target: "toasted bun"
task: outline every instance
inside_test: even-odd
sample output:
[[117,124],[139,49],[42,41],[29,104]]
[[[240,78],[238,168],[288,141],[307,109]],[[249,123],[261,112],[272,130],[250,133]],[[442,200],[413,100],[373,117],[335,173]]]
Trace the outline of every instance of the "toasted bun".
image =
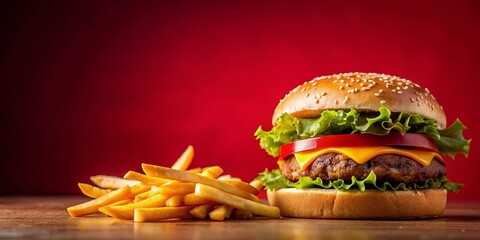
[[376,111],[383,106],[387,107],[393,112],[404,112],[421,115],[425,117],[436,121],[440,129],[446,128],[446,117],[442,107],[428,89],[422,88],[417,84],[405,79],[389,75],[372,73],[345,73],[316,78],[299,86],[288,93],[279,103],[274,112],[272,120],[273,126],[282,113],[288,113],[296,117],[303,118],[317,118],[323,110],[332,109],[348,109],[353,108],[361,112]]
[[356,190],[343,192],[332,189],[322,189],[300,190],[292,188],[273,191],[267,190],[267,196],[271,205],[279,207],[283,217],[317,218],[352,219],[399,219],[428,218],[439,217],[443,212],[446,206],[447,196],[447,191],[444,189],[433,189],[410,191],[387,191],[367,190],[363,192]]

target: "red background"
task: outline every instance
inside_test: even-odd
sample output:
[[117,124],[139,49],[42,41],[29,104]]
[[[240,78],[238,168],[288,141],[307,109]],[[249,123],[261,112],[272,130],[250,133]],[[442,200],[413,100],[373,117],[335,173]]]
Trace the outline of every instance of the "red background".
[[[128,170],[140,170],[140,163],[144,162],[170,166],[189,143],[195,147],[194,166],[220,165],[229,173],[250,180],[266,167],[275,168],[275,161],[259,148],[252,134],[260,124],[270,129],[273,109],[284,94],[297,85],[320,75],[354,71],[379,72],[402,76],[429,88],[444,107],[450,124],[458,116],[469,128],[464,135],[470,138],[480,135],[480,111],[473,106],[480,89],[477,83],[480,51],[480,1],[412,1],[407,3],[376,1],[31,1],[1,1],[0,20],[2,33],[0,49],[1,109],[0,189],[2,194],[53,194],[78,193],[76,183],[96,174],[122,175]],[[449,179],[467,184],[461,192],[449,197],[459,200],[479,200],[478,182],[479,150],[474,138],[468,160],[459,155],[455,160],[448,160]]]

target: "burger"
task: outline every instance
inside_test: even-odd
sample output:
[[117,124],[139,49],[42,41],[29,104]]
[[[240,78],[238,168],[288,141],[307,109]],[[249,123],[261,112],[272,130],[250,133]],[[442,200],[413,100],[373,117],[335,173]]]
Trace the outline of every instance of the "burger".
[[456,192],[464,185],[453,183],[447,179],[444,156],[454,157],[458,153],[468,154],[470,142],[461,135],[466,128],[458,119],[447,128],[445,112],[430,91],[409,80],[384,74],[368,73],[345,73],[334,75],[318,77],[297,87],[288,93],[279,103],[274,111],[272,120],[273,128],[268,132],[259,127],[254,135],[259,139],[261,148],[270,155],[278,159],[278,169],[265,171],[259,175],[259,179],[267,190],[267,196],[271,205],[279,207],[282,215],[286,217],[352,219],[399,219],[439,217],[446,207],[447,192]]

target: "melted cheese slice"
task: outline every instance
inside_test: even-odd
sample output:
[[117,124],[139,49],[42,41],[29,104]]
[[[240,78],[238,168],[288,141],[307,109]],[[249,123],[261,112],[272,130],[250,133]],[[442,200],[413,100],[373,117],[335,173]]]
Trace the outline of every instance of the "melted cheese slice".
[[428,166],[434,158],[438,158],[439,160],[443,160],[441,156],[436,152],[415,148],[417,149],[404,149],[382,146],[377,146],[373,147],[341,147],[321,149],[316,149],[300,152],[294,153],[299,165],[301,170],[305,170],[317,157],[329,153],[337,153],[342,154],[348,157],[354,161],[359,164],[363,164],[369,160],[379,155],[388,154],[395,154],[405,156],[410,158],[418,162],[424,166]]

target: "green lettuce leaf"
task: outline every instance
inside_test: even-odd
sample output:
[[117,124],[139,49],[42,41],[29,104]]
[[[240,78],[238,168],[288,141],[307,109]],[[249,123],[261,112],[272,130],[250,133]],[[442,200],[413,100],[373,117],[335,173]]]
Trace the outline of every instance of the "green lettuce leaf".
[[389,183],[391,182],[378,182],[375,174],[372,170],[365,179],[359,180],[354,177],[351,178],[351,181],[345,181],[341,179],[333,181],[323,181],[322,179],[318,178],[314,180],[309,177],[302,177],[299,181],[295,182],[290,181],[277,169],[270,172],[267,170],[259,174],[258,179],[262,182],[266,189],[272,190],[284,188],[293,188],[302,189],[311,188],[334,189],[342,191],[353,189],[364,191],[367,189],[373,189],[382,191],[391,190],[409,190],[432,189],[439,189],[443,188],[450,192],[456,192],[463,187],[463,184],[457,184],[449,181],[445,176],[438,180],[428,180],[421,184]]
[[339,134],[353,134],[357,133],[368,134],[385,135],[391,132],[406,133],[421,133],[430,136],[435,142],[440,154],[454,157],[456,153],[468,154],[470,142],[463,137],[463,132],[466,128],[458,119],[447,129],[439,130],[435,121],[423,117],[419,115],[414,115],[402,112],[394,115],[387,107],[381,107],[377,115],[372,115],[373,113],[360,113],[353,108],[348,111],[340,110],[326,110],[322,112],[320,117],[316,119],[308,119],[296,118],[286,113],[282,115],[276,123],[275,127],[269,131],[264,131],[260,126],[255,133],[256,138],[260,140],[260,146],[269,154],[275,157],[278,156],[279,149],[282,145],[293,141],[315,137]]

